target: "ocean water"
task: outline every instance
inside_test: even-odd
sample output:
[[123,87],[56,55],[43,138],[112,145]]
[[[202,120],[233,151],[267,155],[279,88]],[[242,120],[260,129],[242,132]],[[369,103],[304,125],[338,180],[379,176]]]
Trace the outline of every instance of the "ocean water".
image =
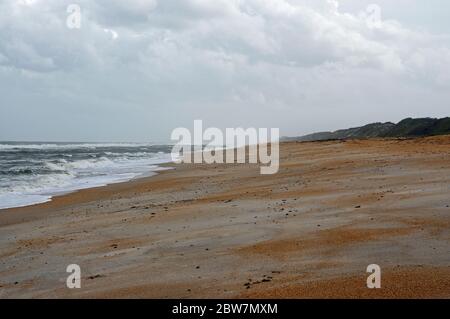
[[162,145],[122,143],[32,143],[0,142],[0,209],[25,206],[50,201],[52,196],[81,189],[94,187],[126,181],[143,176],[149,176],[162,169],[157,164],[171,162],[171,145]]

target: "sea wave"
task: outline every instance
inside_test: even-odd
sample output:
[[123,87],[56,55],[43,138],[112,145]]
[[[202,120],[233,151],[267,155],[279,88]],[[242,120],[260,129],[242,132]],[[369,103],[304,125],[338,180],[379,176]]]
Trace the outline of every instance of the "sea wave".
[[[72,150],[73,144],[67,145],[58,145],[59,148],[67,148],[63,151],[55,150],[49,151],[55,144],[40,145],[41,149],[36,149],[31,153],[16,152],[16,153],[0,152],[0,209],[23,206],[45,202],[51,200],[52,196],[81,189],[101,186],[130,180],[144,175],[148,176],[153,174],[161,168],[157,165],[171,161],[171,155],[167,152],[161,152],[161,146],[147,146],[143,151],[141,144],[119,144],[79,144]],[[37,145],[29,144],[27,145],[7,145],[12,149],[16,147],[32,149]],[[101,149],[84,151],[91,145]],[[107,150],[100,148],[108,146]]]

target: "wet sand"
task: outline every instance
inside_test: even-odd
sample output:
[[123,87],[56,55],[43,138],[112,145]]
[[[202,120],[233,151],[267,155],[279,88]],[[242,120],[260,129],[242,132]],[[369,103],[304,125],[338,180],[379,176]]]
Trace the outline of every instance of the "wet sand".
[[[450,136],[408,140],[335,141],[307,143],[282,143],[280,147],[280,172],[274,175],[260,175],[258,165],[175,165],[156,176],[56,197],[52,202],[28,207],[0,211],[0,298],[272,298],[450,298]],[[82,289],[66,289],[66,266],[77,263],[82,269]],[[382,289],[366,289],[366,266],[377,263],[382,269]]]

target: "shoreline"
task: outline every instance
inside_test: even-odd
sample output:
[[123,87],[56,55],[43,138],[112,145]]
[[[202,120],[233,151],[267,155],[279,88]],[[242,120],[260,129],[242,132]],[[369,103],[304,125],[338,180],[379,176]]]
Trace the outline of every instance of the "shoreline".
[[[447,253],[450,242],[450,212],[448,194],[450,183],[450,135],[410,140],[360,140],[313,142],[280,142],[280,170],[277,175],[259,175],[259,165],[245,164],[162,164],[174,169],[159,171],[157,175],[58,196],[48,203],[0,211],[0,298],[313,298],[450,298],[450,258]],[[382,270],[382,290],[365,289],[367,264],[378,263]],[[79,264],[82,270],[82,289],[69,290],[65,287],[66,265]]]
[[[113,144],[53,144],[42,144],[16,143],[11,145],[1,144],[0,158],[4,165],[5,171],[0,181],[3,186],[0,195],[0,210],[30,206],[51,201],[53,197],[59,196],[83,189],[99,187],[128,181],[154,175],[161,169],[160,164],[173,162],[169,145]],[[14,164],[15,158],[22,164],[18,166]]]
[[165,162],[167,163],[156,164],[161,170],[151,171],[155,175],[139,176],[130,180],[98,186],[78,189],[55,195],[51,195],[51,199],[46,202],[32,204],[30,205],[15,207],[0,209],[0,226],[5,225],[4,221],[3,214],[17,214],[22,216],[16,218],[13,216],[5,220],[14,220],[29,221],[30,219],[25,217],[33,218],[33,214],[37,212],[40,213],[45,210],[52,209],[58,209],[65,206],[75,204],[83,204],[93,200],[100,199],[134,187],[136,185],[146,182],[155,177],[173,169],[174,169],[175,162]]

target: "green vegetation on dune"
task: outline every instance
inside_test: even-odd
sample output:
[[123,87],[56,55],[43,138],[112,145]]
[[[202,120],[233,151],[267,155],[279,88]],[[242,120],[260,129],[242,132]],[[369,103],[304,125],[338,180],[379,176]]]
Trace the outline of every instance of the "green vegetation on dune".
[[427,118],[422,118],[416,119],[408,118],[401,121],[394,127],[384,135],[379,135],[385,137],[417,137],[437,135],[450,134],[450,118],[437,119]]
[[384,123],[374,123],[359,127],[340,130],[333,132],[325,132],[315,133],[299,137],[285,138],[285,140],[310,141],[331,140],[353,139],[364,138],[387,137],[419,137],[450,134],[450,117],[440,119],[428,118],[416,118],[418,119],[408,118],[403,120],[396,124],[390,122]]

